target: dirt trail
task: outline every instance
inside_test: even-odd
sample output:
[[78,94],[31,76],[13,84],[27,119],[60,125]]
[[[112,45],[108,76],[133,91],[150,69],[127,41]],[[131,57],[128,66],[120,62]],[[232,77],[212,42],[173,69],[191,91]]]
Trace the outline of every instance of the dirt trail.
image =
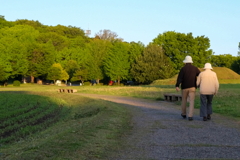
[[183,118],[180,115],[180,106],[174,104],[169,102],[140,99],[128,97],[86,94],[77,93],[77,94],[84,96],[97,98],[118,103],[124,104],[131,108],[133,112],[133,125],[134,123],[133,132],[124,138],[124,149],[118,151],[108,160],[155,160],[188,159],[240,159],[240,123],[220,115],[214,114],[212,116],[212,120],[208,121],[202,121],[202,119],[199,115],[199,109],[195,110],[193,122]]

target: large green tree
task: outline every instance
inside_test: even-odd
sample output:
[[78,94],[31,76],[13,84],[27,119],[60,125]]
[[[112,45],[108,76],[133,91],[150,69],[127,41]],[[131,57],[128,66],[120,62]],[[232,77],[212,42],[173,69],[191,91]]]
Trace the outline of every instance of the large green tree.
[[35,42],[36,38],[38,35],[38,31],[36,31],[33,27],[29,26],[20,25],[16,25],[13,27],[0,29],[0,63],[4,68],[5,72],[7,72],[7,77],[12,76],[10,77],[15,77],[19,75],[26,75],[28,70],[29,64],[27,57],[29,52],[32,48],[32,46]]
[[27,25],[32,27],[37,30],[41,33],[45,32],[45,31],[47,27],[48,26],[46,26],[42,24],[38,21],[23,19],[19,19],[14,22],[16,25]]
[[145,47],[143,43],[139,41],[138,43],[134,42],[130,42],[129,53],[129,60],[131,64],[135,61],[136,57],[137,57],[142,54],[143,51]]
[[[139,42],[138,43],[134,42],[130,42],[129,53],[129,60],[131,68],[130,69],[132,68],[133,64],[135,64],[135,62],[136,58],[142,54],[145,47],[143,43]],[[134,79],[134,77],[131,73],[131,71],[128,72],[130,73],[129,78],[130,80]]]
[[88,38],[85,35],[84,31],[81,29],[76,27],[70,26],[56,25],[58,26],[50,26],[45,29],[49,32],[53,32],[66,37],[68,38],[72,38],[81,37]]
[[235,61],[234,60],[231,66],[231,69],[237,73],[240,74],[240,56],[238,56]]
[[210,39],[204,36],[193,37],[192,33],[184,34],[185,33],[180,33],[173,31],[168,31],[158,35],[153,41],[154,44],[157,44],[163,47],[165,55],[170,58],[175,69],[178,70],[182,67],[184,58],[188,55],[192,56],[194,64],[198,67],[202,66],[206,61],[210,60],[210,56],[212,55],[212,51],[213,50],[209,49],[210,45]]
[[88,71],[89,70],[82,68],[78,70],[74,73],[72,79],[71,77],[71,82],[77,81],[81,81],[83,84],[85,80],[88,80],[88,76],[89,78],[88,74],[89,76]]
[[130,66],[128,50],[129,50],[129,43],[119,41],[115,41],[113,44],[113,45],[106,56],[106,57],[104,61],[104,69],[106,76],[110,77],[111,80],[117,80],[119,85],[120,83],[120,81],[128,78],[129,76],[129,72]]
[[71,79],[76,71],[78,71],[80,68],[76,61],[74,60],[69,60],[66,64],[65,69],[69,76],[69,79]]
[[237,73],[240,74],[240,41],[238,47],[239,50],[238,55],[236,59],[231,66],[231,69]]
[[53,80],[55,84],[56,79],[57,80],[63,80],[68,81],[66,80],[70,77],[69,76],[66,71],[62,68],[61,64],[57,63],[55,63],[49,68],[47,78],[49,80]]
[[57,51],[59,51],[65,48],[66,47],[68,47],[70,42],[69,41],[66,37],[58,34],[54,32],[48,32],[44,33],[41,33],[38,38],[39,39],[37,39],[39,43],[46,43],[51,42]]
[[14,22],[10,22],[5,19],[4,16],[0,15],[0,29],[6,27],[10,27],[14,26]]
[[[59,51],[56,51],[55,55],[55,59],[56,63],[60,63],[63,67],[63,68],[67,70],[67,71],[70,75],[70,79],[73,75],[73,73],[70,73],[68,68],[70,64],[69,63],[74,61],[74,65],[76,64],[78,69],[74,69],[74,70],[78,70],[80,68],[86,68],[86,66],[90,58],[90,54],[88,48],[86,47],[88,43],[87,44],[88,40],[83,38],[84,37],[78,37],[69,39],[69,46]],[[73,71],[71,68],[71,72]],[[72,66],[73,68],[73,65],[71,65]]]
[[34,83],[35,76],[36,77],[40,76],[44,77],[47,75],[48,71],[48,70],[54,62],[55,49],[51,42],[46,42],[48,43],[38,43],[32,46],[35,47],[30,51],[29,51],[27,59],[28,59],[29,65],[27,75],[31,77],[31,82]]
[[7,78],[7,76],[3,66],[0,66],[0,81],[5,81]]
[[154,44],[149,44],[144,50],[142,54],[139,56],[137,58],[134,64],[132,65],[131,72],[135,79],[137,81],[141,83],[148,84],[154,81],[154,80],[168,78],[174,75],[175,74],[175,70],[174,69],[171,65],[171,63],[168,57],[166,57],[163,50],[161,46]]
[[89,53],[89,57],[87,61],[87,65],[90,79],[95,79],[99,84],[99,80],[100,80],[104,78],[104,73],[103,66],[104,60],[112,45],[111,46],[111,42],[104,40],[96,39],[94,39],[89,43],[87,48]]
[[226,67],[231,69],[231,67],[233,63],[233,62],[237,60],[237,57],[235,57],[230,54],[225,54],[223,55],[213,55],[211,56],[211,60],[212,66],[217,67]]

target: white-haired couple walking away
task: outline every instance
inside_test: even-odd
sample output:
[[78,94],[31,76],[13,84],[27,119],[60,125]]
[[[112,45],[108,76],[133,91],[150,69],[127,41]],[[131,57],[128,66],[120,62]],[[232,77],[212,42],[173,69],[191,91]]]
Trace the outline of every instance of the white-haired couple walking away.
[[[196,89],[199,87],[200,89],[200,99],[201,103],[200,112],[200,117],[203,117],[203,121],[206,121],[211,119],[212,109],[212,104],[213,96],[217,94],[219,88],[219,84],[216,73],[212,71],[212,67],[210,63],[206,63],[204,67],[204,71],[202,72],[196,67],[192,65],[193,61],[191,56],[186,56],[182,63],[186,64],[181,69],[178,75],[177,81],[175,86],[177,91],[181,91],[180,90],[179,86],[181,85],[182,95],[182,101],[181,105],[182,111],[181,115],[184,119],[188,117],[189,122],[193,120],[194,105]],[[187,115],[187,113],[187,99],[189,99],[189,110]]]

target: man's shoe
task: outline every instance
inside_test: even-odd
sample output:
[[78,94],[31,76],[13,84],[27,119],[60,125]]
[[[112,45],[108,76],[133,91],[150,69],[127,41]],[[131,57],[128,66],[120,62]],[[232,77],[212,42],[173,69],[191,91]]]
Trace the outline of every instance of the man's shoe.
[[207,121],[207,117],[203,117],[203,121]]
[[207,116],[208,121],[209,120],[211,120],[211,115],[209,113]]
[[181,114],[181,115],[185,120],[186,116],[186,115]]
[[191,121],[194,119],[192,117],[188,117],[188,120]]

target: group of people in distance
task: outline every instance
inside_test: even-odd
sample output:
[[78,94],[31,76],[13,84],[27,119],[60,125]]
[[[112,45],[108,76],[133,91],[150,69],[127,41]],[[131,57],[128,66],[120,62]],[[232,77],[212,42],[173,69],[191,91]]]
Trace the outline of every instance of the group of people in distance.
[[[194,107],[195,93],[197,88],[200,88],[200,100],[201,104],[200,111],[200,117],[203,117],[203,121],[206,121],[211,119],[212,111],[212,102],[213,98],[217,93],[219,88],[219,84],[218,79],[216,73],[212,71],[212,67],[210,63],[206,63],[204,66],[204,71],[202,72],[196,67],[192,65],[193,61],[191,56],[186,56],[184,60],[183,59],[183,63],[185,63],[184,67],[182,67],[178,75],[177,81],[175,86],[177,91],[181,91],[179,87],[181,83],[182,97],[182,101],[181,105],[182,111],[181,115],[183,118],[187,118],[187,115],[189,121],[193,121]],[[188,115],[187,114],[187,99],[189,99],[189,108]]]

